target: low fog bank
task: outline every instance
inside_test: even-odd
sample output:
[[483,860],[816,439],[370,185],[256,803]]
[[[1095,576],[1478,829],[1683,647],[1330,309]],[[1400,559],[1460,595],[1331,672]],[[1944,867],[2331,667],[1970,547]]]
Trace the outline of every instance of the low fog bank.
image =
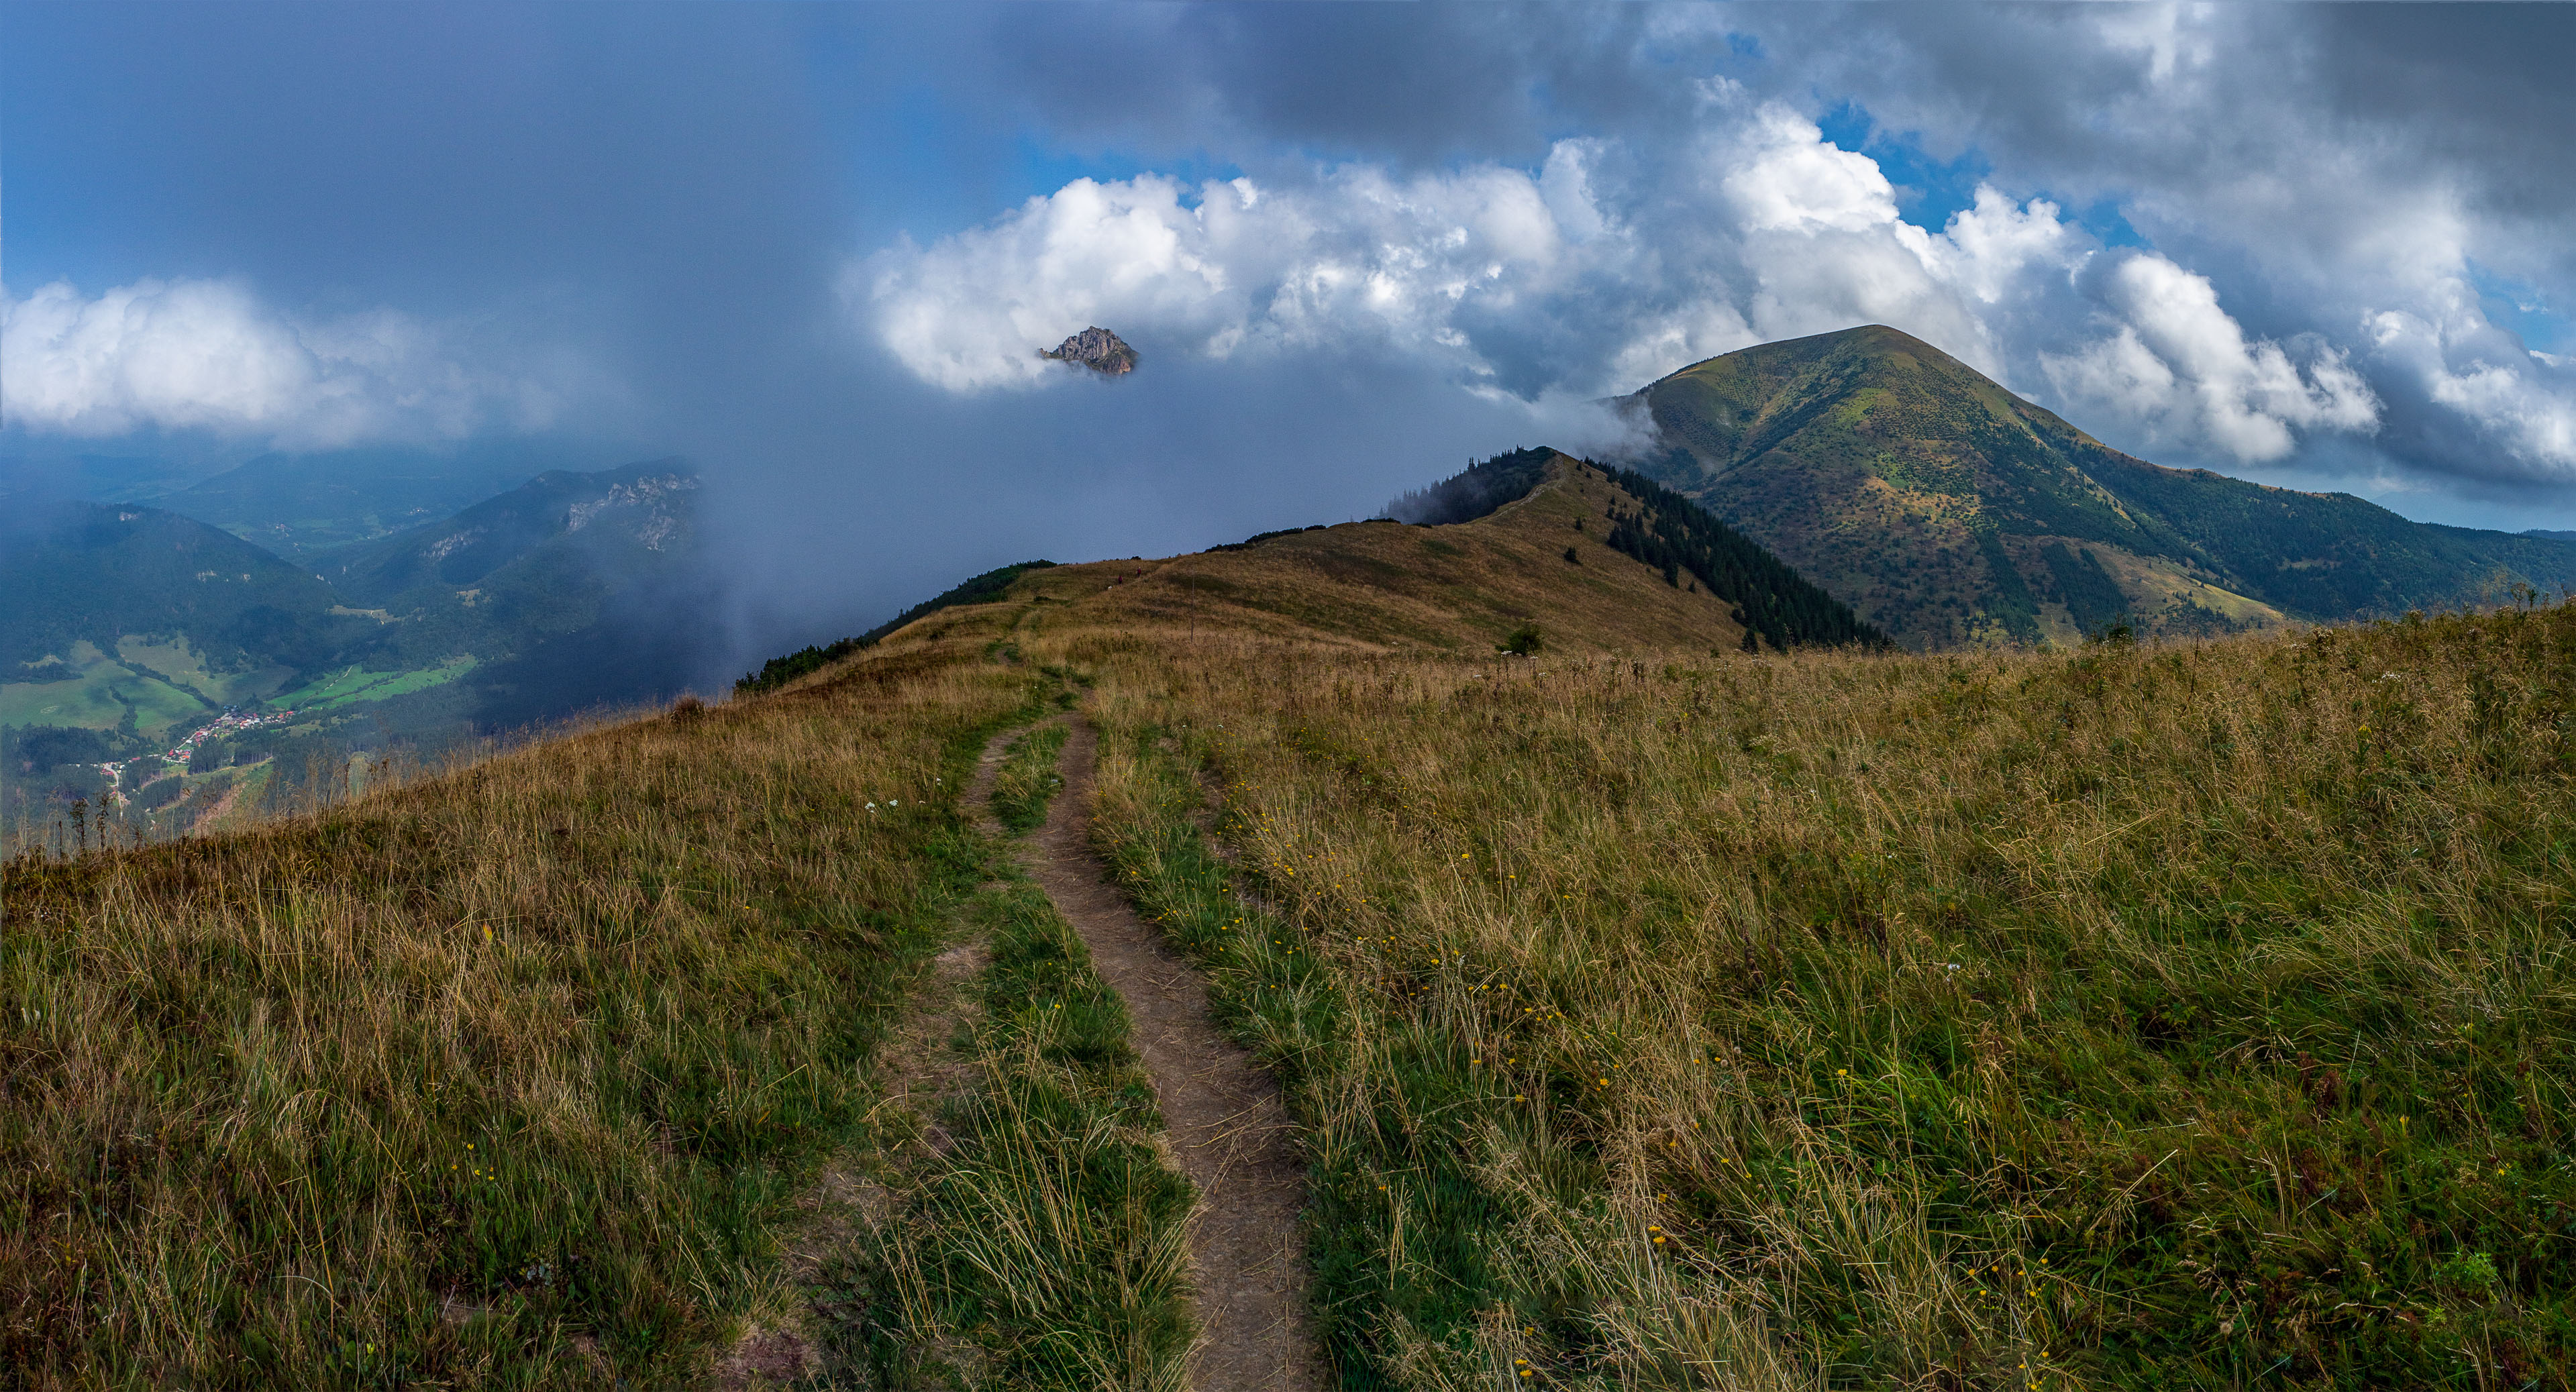
[[772,415],[766,439],[702,440],[694,454],[708,482],[702,522],[711,568],[724,579],[728,600],[720,621],[724,671],[734,674],[783,651],[856,633],[974,574],[1017,561],[1171,556],[1276,528],[1372,518],[1399,494],[1456,473],[1474,459],[1537,443],[1602,456],[1631,454],[1639,444],[1630,424],[1599,404],[1563,399],[1534,402],[1475,390],[1393,356],[1219,361],[1160,359],[1149,342],[1137,373],[1111,380],[1071,366],[1045,387],[961,395],[917,383],[889,362],[863,368],[864,396],[820,390],[800,421]]

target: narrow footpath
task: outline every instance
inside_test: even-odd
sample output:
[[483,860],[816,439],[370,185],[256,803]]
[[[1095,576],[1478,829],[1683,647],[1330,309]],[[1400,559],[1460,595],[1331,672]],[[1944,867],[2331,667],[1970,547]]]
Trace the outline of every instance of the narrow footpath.
[[1276,1088],[1249,1056],[1211,1024],[1203,981],[1129,906],[1088,844],[1097,742],[1093,728],[1076,717],[1059,763],[1064,783],[1030,844],[1029,869],[1059,911],[1088,943],[1098,973],[1123,996],[1179,1162],[1204,1199],[1190,1233],[1191,1273],[1204,1334],[1188,1368],[1191,1392],[1305,1392],[1323,1385],[1308,1318],[1301,1210],[1305,1185],[1291,1145],[1292,1125]]

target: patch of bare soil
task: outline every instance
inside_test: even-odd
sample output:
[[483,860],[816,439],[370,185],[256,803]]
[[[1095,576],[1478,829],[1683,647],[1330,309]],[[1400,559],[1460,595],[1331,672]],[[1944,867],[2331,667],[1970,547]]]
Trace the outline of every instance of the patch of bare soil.
[[1204,1198],[1190,1234],[1192,1274],[1204,1334],[1189,1364],[1193,1392],[1259,1392],[1320,1387],[1322,1380],[1309,1324],[1301,1211],[1305,1185],[1292,1148],[1293,1126],[1274,1084],[1209,1021],[1204,983],[1115,890],[1087,841],[1097,740],[1091,726],[1076,719],[1060,760],[1063,785],[1033,843],[1029,870],[1089,945],[1098,973],[1123,996],[1134,1024],[1134,1041],[1151,1076],[1175,1155]]
[[749,1328],[715,1367],[715,1385],[730,1390],[785,1384],[810,1375],[821,1368],[821,1358],[807,1337],[792,1329],[765,1330],[757,1327]]
[[222,789],[217,800],[193,819],[193,830],[200,834],[219,830],[222,819],[235,807],[241,788],[249,775],[244,774],[235,777]]

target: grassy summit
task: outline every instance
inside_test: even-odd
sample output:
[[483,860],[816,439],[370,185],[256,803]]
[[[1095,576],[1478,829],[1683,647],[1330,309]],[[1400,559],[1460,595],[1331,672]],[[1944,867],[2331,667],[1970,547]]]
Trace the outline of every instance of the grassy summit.
[[2321,622],[2502,599],[2516,581],[2547,589],[2576,584],[2576,545],[2540,538],[2414,523],[2354,497],[2270,488],[2205,472],[2167,470],[2113,450],[1929,345],[1891,328],[1871,326],[1742,350],[1677,371],[1636,394],[1672,449],[1651,471],[1739,527],[1903,643],[1918,649],[2047,640],[2066,644],[2121,618],[2151,633],[2189,635],[2274,626],[2285,617]]
[[[1246,543],[1168,559],[1096,562],[1031,571],[1009,586],[1003,604],[1045,606],[1028,612],[1026,622],[1042,632],[1067,624],[1181,628],[1185,632],[1245,632],[1343,645],[1487,653],[1534,626],[1546,650],[1557,652],[1741,648],[1754,608],[1783,601],[1841,610],[1786,570],[1767,571],[1739,598],[1718,593],[1650,546],[1651,562],[1613,544],[1624,519],[1637,519],[1649,505],[1609,471],[1551,450],[1532,450],[1514,486],[1524,490],[1462,524],[1418,526],[1383,520],[1266,534]],[[946,609],[883,638],[895,644],[987,628],[990,606]],[[1847,641],[1858,636],[1844,623],[1820,641]]]

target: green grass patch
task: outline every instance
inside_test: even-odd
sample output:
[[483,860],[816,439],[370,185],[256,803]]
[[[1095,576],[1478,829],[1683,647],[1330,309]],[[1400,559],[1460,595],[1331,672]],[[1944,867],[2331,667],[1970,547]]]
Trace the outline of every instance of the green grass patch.
[[[1473,1323],[1476,1313],[1507,1298],[1484,1252],[1512,1214],[1476,1181],[1477,1140],[1492,1114],[1472,1104],[1481,1088],[1461,1055],[1438,1040],[1410,1034],[1354,1045],[1352,1002],[1305,943],[1303,930],[1240,899],[1236,877],[1211,848],[1192,814],[1204,803],[1195,779],[1161,747],[1160,730],[1149,727],[1118,734],[1125,777],[1102,801],[1120,810],[1096,827],[1100,848],[1140,910],[1205,972],[1216,1019],[1279,1080],[1299,1124],[1334,1141],[1307,1146],[1309,1249],[1318,1332],[1345,1389],[1403,1386],[1383,1371],[1396,1352],[1389,1326],[1439,1332]],[[1356,1092],[1362,1098],[1359,1127],[1334,1126]],[[1590,1179],[1590,1166],[1578,1166],[1568,1180]],[[1544,1304],[1521,1315],[1549,1320]]]
[[1070,732],[1062,722],[1048,722],[1018,737],[1006,749],[996,778],[992,801],[993,813],[1004,828],[1015,835],[1028,833],[1044,822],[1049,802],[1064,782],[1057,770],[1058,759]]
[[[1237,653],[1145,663],[1103,677],[1113,728],[1098,829],[1140,904],[1207,964],[1217,1004],[1288,1083],[1312,1165],[1318,1298],[1346,1385],[1455,1386],[1529,1366],[1550,1384],[1678,1385],[1719,1364],[1750,1386],[2478,1388],[2561,1386],[2576,1363],[2576,1174],[2565,1116],[2575,1089],[2576,608],[2208,644],[2004,658],[1561,663],[1499,675],[1433,660],[1281,661],[1252,678]],[[1215,859],[1190,819],[1202,796],[1181,757],[1225,773],[1233,866]],[[1246,883],[1280,914],[1246,913],[1227,882]]]
[[117,729],[131,717],[135,731],[152,738],[181,723],[211,713],[208,703],[151,673],[103,659],[85,666],[78,676],[66,680],[0,685],[0,724],[74,726],[101,729]]
[[270,705],[301,711],[327,710],[362,702],[383,700],[445,684],[465,676],[479,666],[477,658],[467,655],[451,659],[433,668],[378,673],[355,665],[273,698]]

